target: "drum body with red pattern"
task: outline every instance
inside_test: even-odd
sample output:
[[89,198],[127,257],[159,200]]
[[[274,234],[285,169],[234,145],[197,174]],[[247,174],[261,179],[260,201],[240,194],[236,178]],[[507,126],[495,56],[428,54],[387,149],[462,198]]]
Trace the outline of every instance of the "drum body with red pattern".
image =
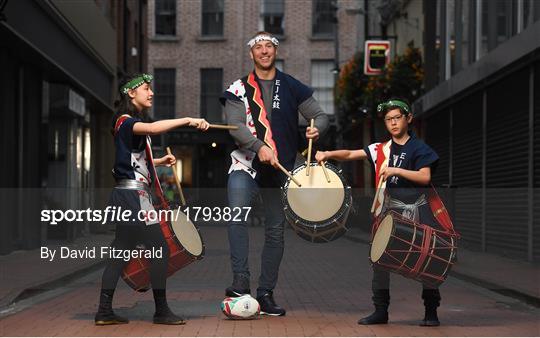
[[[184,213],[177,209],[174,212],[174,219],[171,221],[162,220],[160,223],[161,229],[169,248],[169,256],[167,274],[169,276],[193,262],[202,259],[204,255],[204,244],[197,228]],[[123,270],[122,277],[126,283],[136,291],[145,292],[150,288],[150,275],[149,271],[150,265],[150,261],[145,258],[132,258]]]
[[414,222],[393,211],[389,211],[381,219],[374,233],[370,253],[370,260],[374,265],[387,271],[394,272],[421,282],[435,288],[444,282],[455,260],[457,250],[456,243],[456,237],[447,232],[436,230],[426,225]]

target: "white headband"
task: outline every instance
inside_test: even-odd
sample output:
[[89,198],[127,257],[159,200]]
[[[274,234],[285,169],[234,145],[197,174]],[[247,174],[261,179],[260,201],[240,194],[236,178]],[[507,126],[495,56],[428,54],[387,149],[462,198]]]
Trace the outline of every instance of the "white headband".
[[250,40],[247,44],[250,48],[253,48],[254,45],[261,41],[270,41],[274,45],[277,47],[279,45],[279,41],[275,37],[267,35],[257,35],[257,36]]

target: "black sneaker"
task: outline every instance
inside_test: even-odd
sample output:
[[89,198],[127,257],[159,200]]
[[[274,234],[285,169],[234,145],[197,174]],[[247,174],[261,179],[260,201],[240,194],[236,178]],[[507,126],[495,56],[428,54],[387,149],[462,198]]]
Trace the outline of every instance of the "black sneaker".
[[225,291],[225,295],[228,297],[239,297],[245,295],[250,294],[249,280],[249,276],[239,274],[235,274],[233,278],[233,282],[231,286],[227,287]]
[[98,311],[95,316],[95,325],[100,326],[108,325],[125,324],[129,323],[129,320],[123,317],[117,315],[111,310],[109,311]]
[[260,297],[257,297],[257,301],[259,302],[260,306],[260,312],[262,315],[279,316],[285,316],[286,312],[286,310],[276,304],[273,298],[273,292],[269,292]]

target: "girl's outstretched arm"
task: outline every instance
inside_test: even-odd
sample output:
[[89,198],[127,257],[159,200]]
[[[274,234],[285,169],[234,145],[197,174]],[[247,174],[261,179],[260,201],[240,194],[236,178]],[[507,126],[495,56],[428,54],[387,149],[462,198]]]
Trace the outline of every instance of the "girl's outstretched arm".
[[207,130],[209,126],[208,122],[204,119],[198,118],[184,117],[186,118],[169,119],[165,120],[161,120],[149,123],[141,122],[136,122],[133,127],[133,133],[137,135],[159,135],[167,132],[173,129],[184,126],[188,126],[195,127],[201,130]]

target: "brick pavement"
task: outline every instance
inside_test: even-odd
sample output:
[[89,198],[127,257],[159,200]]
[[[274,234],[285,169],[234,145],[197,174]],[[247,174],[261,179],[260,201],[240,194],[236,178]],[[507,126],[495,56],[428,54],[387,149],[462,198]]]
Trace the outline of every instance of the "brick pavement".
[[[6,306],[24,291],[31,289],[42,289],[47,290],[53,287],[57,286],[59,277],[64,278],[67,276],[79,274],[85,270],[92,270],[97,263],[99,263],[99,259],[56,260],[50,261],[40,259],[40,248],[32,250],[17,251],[8,255],[0,256],[0,308]],[[114,236],[113,232],[106,234],[95,234],[91,236],[81,237],[70,243],[54,244],[47,244],[46,246],[59,252],[61,246],[67,246],[73,249],[82,249],[87,246],[89,247],[106,245],[110,244]],[[57,253],[57,257],[61,254]]]
[[[303,241],[290,231],[286,232],[286,248],[278,286],[275,292],[276,301],[287,309],[287,317],[239,321],[228,320],[220,313],[219,304],[223,297],[223,289],[231,280],[225,227],[201,227],[207,249],[205,259],[186,268],[169,279],[169,296],[171,308],[189,318],[186,326],[159,326],[151,324],[153,301],[150,293],[134,293],[121,282],[115,302],[118,313],[130,318],[131,324],[108,327],[95,327],[92,320],[97,305],[100,273],[95,273],[85,280],[72,283],[63,294],[34,305],[25,310],[0,320],[0,333],[4,336],[270,336],[534,336],[540,336],[540,311],[521,302],[505,297],[451,277],[441,288],[443,299],[440,315],[443,326],[436,328],[423,328],[416,325],[423,313],[420,296],[421,288],[418,283],[394,275],[392,279],[392,303],[390,309],[390,325],[362,327],[356,324],[357,318],[372,311],[370,288],[371,271],[367,260],[368,246],[342,238],[329,244],[313,244]],[[256,278],[258,271],[258,255],[263,234],[262,228],[251,228],[251,243],[252,289],[256,288]]]

